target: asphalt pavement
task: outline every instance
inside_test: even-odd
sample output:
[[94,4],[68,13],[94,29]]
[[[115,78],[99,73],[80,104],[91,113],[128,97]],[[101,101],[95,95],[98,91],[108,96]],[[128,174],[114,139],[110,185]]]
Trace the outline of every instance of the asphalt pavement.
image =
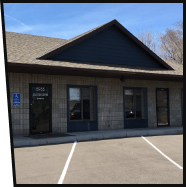
[[[88,141],[73,143],[67,143],[55,145],[51,145],[14,148],[16,176],[16,184],[58,184],[63,173],[65,172],[64,178],[60,184],[138,184],[183,184],[183,169],[181,169],[161,154],[141,137],[127,137],[129,138],[112,139],[93,141]],[[183,168],[183,135],[161,135],[157,136],[143,136],[160,150],[168,157],[178,164]],[[72,155],[71,153],[74,145],[76,145]],[[68,159],[71,154],[71,160]]]

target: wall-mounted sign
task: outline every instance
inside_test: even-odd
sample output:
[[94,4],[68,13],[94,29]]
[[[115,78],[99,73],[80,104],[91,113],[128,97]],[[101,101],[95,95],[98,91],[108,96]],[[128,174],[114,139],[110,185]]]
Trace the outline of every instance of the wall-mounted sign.
[[48,96],[48,93],[33,93],[33,96]]
[[36,91],[39,92],[37,91],[45,92],[45,87],[36,87]]
[[14,94],[13,95],[13,105],[20,105],[20,94],[18,93]]

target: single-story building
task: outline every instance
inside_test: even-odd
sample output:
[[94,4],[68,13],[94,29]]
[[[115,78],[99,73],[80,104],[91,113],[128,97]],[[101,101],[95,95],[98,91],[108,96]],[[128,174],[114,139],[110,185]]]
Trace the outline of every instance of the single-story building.
[[156,128],[168,126],[183,126],[182,116],[183,106],[183,65],[165,61],[159,57],[141,42],[117,21],[114,20],[73,38],[69,40],[63,39],[10,32],[5,32],[6,38],[9,85],[10,91],[11,113],[13,135],[25,135],[45,133],[58,133],[105,130],[114,129],[141,128]]

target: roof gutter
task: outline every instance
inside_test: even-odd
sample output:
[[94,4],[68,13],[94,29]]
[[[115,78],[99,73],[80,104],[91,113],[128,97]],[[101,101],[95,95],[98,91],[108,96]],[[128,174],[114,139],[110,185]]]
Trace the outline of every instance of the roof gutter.
[[56,66],[51,66],[34,64],[30,64],[12,63],[8,62],[8,72],[19,73],[28,73],[37,74],[58,75],[79,76],[93,77],[112,78],[119,78],[124,77],[127,79],[134,79],[147,80],[168,81],[174,81],[183,82],[183,75],[160,74],[149,73],[139,72],[130,72],[126,71],[108,70],[92,69],[78,68],[66,67]]

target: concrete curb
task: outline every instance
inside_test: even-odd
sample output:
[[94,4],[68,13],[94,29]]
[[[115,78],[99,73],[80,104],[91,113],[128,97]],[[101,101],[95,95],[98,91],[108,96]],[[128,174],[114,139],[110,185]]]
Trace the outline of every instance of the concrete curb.
[[167,127],[165,128],[161,127],[163,128],[153,129],[125,129],[117,130],[97,131],[83,132],[71,133],[67,133],[74,136],[59,137],[49,138],[37,139],[27,138],[29,137],[18,136],[13,138],[14,146],[14,148],[19,147],[35,146],[48,145],[66,143],[72,143],[76,141],[79,142],[88,141],[92,141],[108,139],[113,139],[131,137],[149,136],[168,135],[172,135],[183,134],[183,127]]

